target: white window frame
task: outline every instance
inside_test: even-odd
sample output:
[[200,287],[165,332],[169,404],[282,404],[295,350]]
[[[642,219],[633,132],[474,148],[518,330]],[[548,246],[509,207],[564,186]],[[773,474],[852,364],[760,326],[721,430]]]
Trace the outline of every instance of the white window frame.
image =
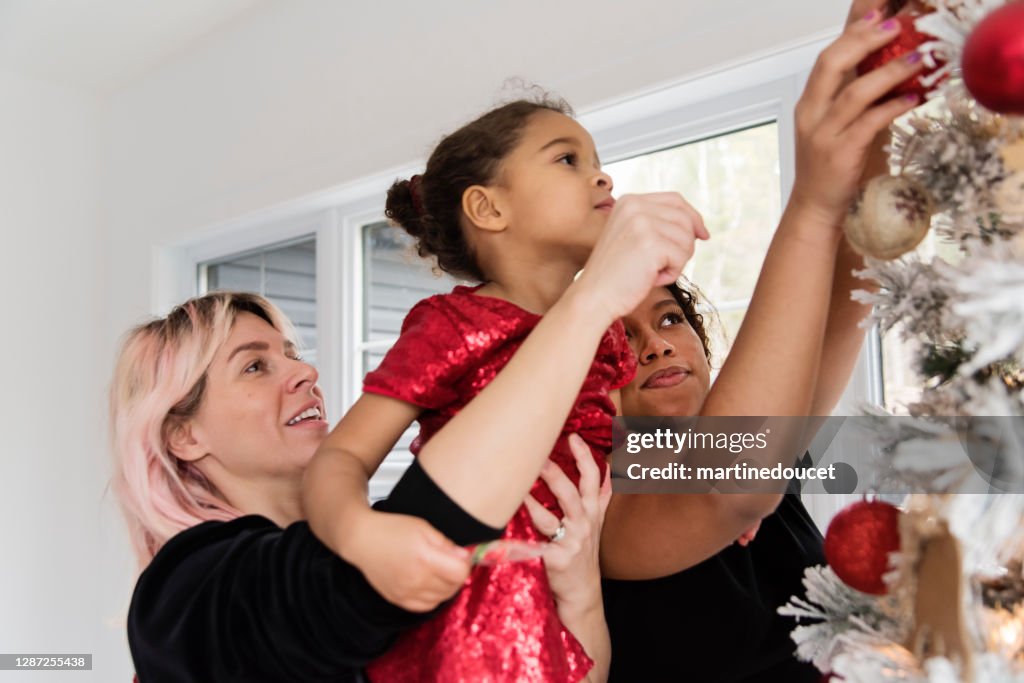
[[[338,419],[356,400],[361,390],[363,339],[362,283],[363,225],[381,220],[386,190],[395,177],[407,177],[423,168],[423,159],[338,187],[212,227],[195,236],[154,249],[153,290],[154,310],[161,311],[197,292],[196,270],[200,263],[305,235],[317,236],[317,313],[319,366],[331,421]],[[779,135],[780,189],[783,206],[792,188],[794,172],[793,111],[816,55],[837,35],[833,31],[775,51],[699,74],[684,80],[595,106],[580,113],[579,121],[591,132],[605,163],[684,144],[769,121],[777,122]],[[870,333],[853,378],[835,414],[852,414],[865,402],[878,402],[881,396],[881,371],[878,336]],[[847,502],[842,496],[810,496],[806,502],[820,524]]]

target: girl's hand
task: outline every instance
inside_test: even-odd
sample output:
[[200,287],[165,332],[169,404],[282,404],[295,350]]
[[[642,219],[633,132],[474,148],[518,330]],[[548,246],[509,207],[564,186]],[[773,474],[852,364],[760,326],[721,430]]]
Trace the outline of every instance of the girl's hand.
[[373,588],[392,604],[414,612],[427,612],[456,593],[465,581],[471,568],[470,553],[455,544],[425,521],[419,518],[406,515],[371,511],[358,521],[358,531],[350,541],[346,555],[354,565],[362,571]]
[[571,289],[590,297],[592,308],[607,316],[609,324],[633,311],[654,287],[669,284],[679,277],[685,264],[693,256],[695,239],[707,239],[709,235],[698,212],[676,192],[624,195],[616,203],[606,225],[579,278]]
[[564,513],[561,521],[531,496],[527,496],[525,503],[537,529],[549,537],[555,534],[561,524],[564,528],[564,536],[548,545],[543,556],[550,584],[564,622],[568,613],[577,615],[601,605],[599,554],[599,542],[605,512],[611,497],[611,487],[609,475],[602,483],[590,449],[577,434],[569,436],[569,444],[580,472],[580,485],[578,491],[559,466],[549,461],[541,472],[541,477],[552,491]]
[[751,527],[745,531],[734,541],[741,546],[745,547],[754,540],[759,529],[761,522],[760,520]]
[[791,201],[803,208],[816,213],[838,227],[845,212],[855,196],[871,143],[893,120],[918,104],[917,96],[911,96],[877,103],[897,85],[922,69],[921,57],[915,52],[855,79],[854,67],[866,56],[894,39],[899,34],[899,24],[886,18],[881,0],[855,0],[851,10],[851,19],[841,36],[821,53],[813,69],[803,94],[796,108],[797,153],[796,158],[796,180]]

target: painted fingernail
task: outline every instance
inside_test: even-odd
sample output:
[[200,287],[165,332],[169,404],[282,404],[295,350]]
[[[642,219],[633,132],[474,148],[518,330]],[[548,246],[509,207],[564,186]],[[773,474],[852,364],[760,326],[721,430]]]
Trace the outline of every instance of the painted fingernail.
[[911,93],[912,94],[907,94],[903,96],[902,100],[908,104],[916,104],[920,99],[919,95]]
[[899,26],[899,22],[894,19],[890,19],[879,25],[879,29],[883,31],[891,31]]
[[922,58],[921,53],[915,50],[911,52],[904,57],[905,62],[912,65],[920,62]]
[[872,10],[865,14],[861,19],[866,22],[871,22],[875,20],[879,16],[879,12],[876,10]]

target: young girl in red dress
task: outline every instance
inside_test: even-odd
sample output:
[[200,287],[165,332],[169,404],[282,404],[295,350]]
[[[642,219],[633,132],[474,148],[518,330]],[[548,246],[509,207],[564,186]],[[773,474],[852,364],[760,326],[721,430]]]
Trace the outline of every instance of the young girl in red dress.
[[[339,464],[348,457],[350,478],[366,480],[414,418],[422,429],[410,448],[414,454],[496,377],[544,315],[572,284],[610,220],[615,204],[611,179],[603,173],[590,134],[572,118],[564,102],[516,101],[491,111],[444,139],[430,157],[424,174],[394,184],[388,194],[386,215],[417,239],[419,255],[436,257],[439,268],[457,277],[482,283],[423,300],[407,314],[398,340],[378,368],[364,379],[364,393],[323,445],[322,453],[337,448]],[[439,616],[402,637],[391,651],[367,669],[372,681],[534,681],[540,683],[571,683],[583,680],[594,665],[584,646],[561,621],[540,558],[475,567],[460,593]],[[542,447],[551,451],[550,459],[578,486],[579,474],[568,446],[568,436],[575,432],[588,444],[604,476],[615,406],[610,394],[633,378],[636,362],[617,320],[604,334],[586,376],[536,377],[538,395],[567,385],[576,398],[568,414],[545,415],[545,400],[538,398],[538,412],[528,434],[517,435],[509,451]],[[707,237],[699,215],[676,193],[629,198],[616,210],[617,220],[649,220],[671,235],[680,253],[692,254],[694,236]],[[532,543],[550,540],[533,526],[526,504],[520,504],[502,538]],[[545,481],[537,480],[531,492],[533,499],[559,517],[563,515]],[[332,489],[333,498],[360,498],[339,493],[337,478],[324,478],[312,485]],[[314,527],[324,512],[314,501],[309,510]],[[579,312],[603,320],[606,311],[592,310]],[[614,300],[597,304],[614,309]]]

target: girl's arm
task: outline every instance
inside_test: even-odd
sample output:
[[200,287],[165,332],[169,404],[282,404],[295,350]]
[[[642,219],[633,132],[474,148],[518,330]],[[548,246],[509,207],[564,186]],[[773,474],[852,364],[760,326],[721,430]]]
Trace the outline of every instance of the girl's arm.
[[304,479],[304,506],[311,529],[330,548],[343,559],[362,569],[369,583],[389,602],[412,611],[427,611],[446,599],[465,578],[469,569],[469,554],[421,519],[373,511],[368,504],[368,480],[419,412],[419,408],[406,402],[365,393],[352,407],[321,445],[307,469]]
[[[882,0],[859,0],[854,4],[862,18],[851,23],[840,37],[820,55],[797,108],[797,174],[795,186],[769,250],[746,317],[728,359],[702,407],[700,415],[807,416],[835,390],[829,382],[818,388],[819,365],[823,360],[825,330],[829,322],[835,267],[844,215],[856,192],[871,142],[895,118],[917,103],[903,99],[873,105],[896,85],[921,68],[900,59],[851,82],[847,75],[864,56],[895,38],[895,30],[883,28]],[[617,578],[648,578],[675,573],[712,556],[777,506],[782,494],[713,494],[696,496],[670,495],[615,495],[608,511],[602,545],[602,562],[606,575]],[[829,363],[834,351],[845,358],[850,350],[832,346],[828,351]],[[848,318],[849,308],[835,319]]]
[[[585,377],[604,331],[617,319],[639,304],[651,288],[673,282],[693,252],[694,239],[708,236],[699,217],[677,193],[660,193],[622,198],[617,204],[582,274],[538,324],[500,374],[424,446],[419,455],[420,464],[443,491],[465,511],[487,525],[503,526],[523,501],[558,436]],[[366,502],[367,480],[419,410],[400,401],[368,395],[357,402],[316,453],[304,477],[304,503],[313,531],[334,551],[363,569],[372,585],[388,598],[408,607],[411,593],[424,588],[428,605],[437,596],[440,584],[454,592],[461,583],[454,570],[458,562],[468,573],[468,559],[434,537],[424,540],[448,558],[446,580],[430,583],[425,577],[437,573],[433,567],[401,560],[404,544],[395,542],[384,526],[393,521],[370,510]]]

